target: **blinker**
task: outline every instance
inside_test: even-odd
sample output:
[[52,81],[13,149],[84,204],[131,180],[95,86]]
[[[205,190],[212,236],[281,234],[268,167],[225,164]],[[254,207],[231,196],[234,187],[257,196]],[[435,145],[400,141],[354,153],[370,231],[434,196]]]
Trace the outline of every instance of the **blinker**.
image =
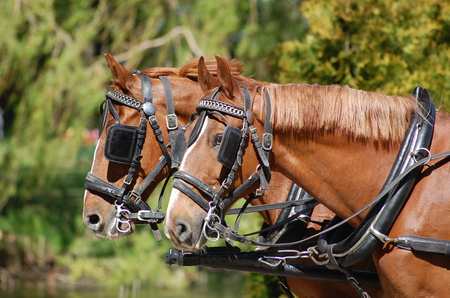
[[218,161],[226,167],[231,169],[236,158],[240,143],[241,139],[241,135],[242,133],[240,129],[236,127],[232,126],[227,126],[224,131],[222,141],[220,145],[219,150],[217,157]]
[[120,124],[112,124],[108,130],[106,141],[105,143],[104,154],[107,159],[114,162],[126,164],[131,164],[133,159],[136,148],[137,139],[139,128]]

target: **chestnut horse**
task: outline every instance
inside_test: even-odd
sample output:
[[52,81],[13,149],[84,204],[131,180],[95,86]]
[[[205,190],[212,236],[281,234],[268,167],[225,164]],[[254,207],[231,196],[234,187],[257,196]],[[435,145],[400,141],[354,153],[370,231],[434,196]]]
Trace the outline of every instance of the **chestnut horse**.
[[[162,82],[158,77],[165,76],[169,79],[173,96],[175,112],[178,120],[178,126],[185,125],[196,108],[200,97],[205,92],[198,82],[197,61],[189,63],[180,68],[151,68],[143,70],[141,74],[133,74],[116,61],[111,55],[107,54],[105,56],[113,76],[113,85],[109,88],[129,97],[143,101],[140,75],[146,75],[150,77],[152,89],[153,103],[156,109],[155,115],[159,123],[165,125],[167,113],[166,96]],[[122,230],[117,227],[117,208],[114,202],[114,197],[96,190],[94,186],[90,185],[85,193],[83,216],[85,225],[94,232],[97,237],[115,240],[132,233],[135,227],[131,220],[131,228]],[[129,165],[108,160],[104,155],[108,130],[118,121],[105,109],[103,129],[97,144],[91,171],[88,176],[88,180],[93,184],[97,182],[103,185],[105,183],[91,177],[96,177],[120,188],[128,172]],[[355,292],[346,284],[286,277],[290,289],[299,297],[328,297],[329,290],[343,297],[356,297]],[[130,187],[135,189],[155,167],[161,159],[162,154],[160,146],[155,137],[153,130],[148,127],[146,139],[143,146],[139,169]],[[292,182],[278,173],[274,173],[270,185],[270,190],[262,197],[253,201],[253,205],[264,204],[268,201],[273,202],[283,202],[286,198]],[[113,102],[115,110],[119,116],[121,125],[138,126],[140,119],[140,112],[123,104]],[[165,166],[153,180],[142,194],[142,200],[146,200],[158,183],[168,176],[170,171],[169,167]],[[330,220],[333,215],[329,210],[320,205],[315,208],[311,217],[313,221]],[[265,221],[270,225],[274,224],[281,210],[271,210],[262,212]],[[231,60],[232,74],[239,80],[245,80],[240,75],[242,67],[241,63]],[[203,71],[215,74],[216,70],[215,61],[206,61],[202,59]],[[310,223],[306,235],[322,227]],[[168,140],[168,133],[166,129],[161,129],[164,140]],[[209,85],[210,78],[203,75],[204,81],[202,86]]]
[[[197,187],[189,177],[195,177],[219,193],[229,171],[218,161],[218,153],[229,146],[227,134],[241,130],[241,140],[250,129],[252,142],[257,131],[260,139],[269,142],[266,155],[260,153],[258,146],[246,148],[238,172],[247,177],[258,167],[267,168],[270,160],[270,169],[281,172],[354,227],[367,223],[363,216],[373,213],[365,211],[369,207],[385,204],[359,242],[347,250],[337,252],[342,245],[338,242],[327,246],[326,236],[315,248],[321,258],[330,266],[341,269],[353,262],[348,260],[369,240],[374,249],[362,249],[373,255],[385,297],[447,297],[450,290],[449,228],[450,220],[450,184],[440,182],[450,176],[449,158],[450,140],[450,116],[440,111],[436,113],[431,102],[420,107],[413,96],[392,96],[337,86],[323,86],[300,84],[276,85],[264,85],[253,82],[238,85],[231,75],[227,63],[223,58],[216,56],[218,64],[218,89],[209,90],[198,108],[213,112],[205,120],[198,138],[187,151],[174,179],[190,183],[189,188],[196,192]],[[214,232],[214,224],[207,212],[178,189],[173,187],[164,225],[166,234],[176,246],[186,249],[201,249],[206,242],[205,235],[197,230],[205,226]],[[405,191],[406,202],[395,209],[390,204],[399,201],[392,186],[397,186],[399,192],[406,188],[410,180],[416,184]],[[378,229],[379,218],[386,214],[391,224]],[[417,89],[416,97],[427,103],[427,90]],[[402,158],[396,156],[406,156],[407,163],[391,170]],[[411,151],[403,149],[405,145],[417,143],[419,147]],[[213,195],[212,207],[208,212],[213,212],[219,195]],[[267,127],[272,129],[273,138],[261,136],[262,132],[271,132]],[[413,141],[403,142],[404,137],[410,135]],[[406,177],[413,177],[401,185]],[[226,191],[233,191],[234,183]],[[427,139],[427,135],[432,136],[432,142]],[[418,123],[409,127],[410,123]]]

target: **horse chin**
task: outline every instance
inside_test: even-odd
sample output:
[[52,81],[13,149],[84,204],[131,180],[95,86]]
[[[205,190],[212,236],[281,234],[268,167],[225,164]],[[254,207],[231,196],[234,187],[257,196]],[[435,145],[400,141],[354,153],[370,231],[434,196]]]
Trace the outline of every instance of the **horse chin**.
[[207,240],[202,234],[201,236],[195,245],[193,249],[194,252],[204,251],[206,250],[206,246]]
[[[128,231],[122,230],[124,231],[119,231],[116,224],[116,220],[115,217],[113,221],[112,219],[109,224],[101,232],[99,231],[95,231],[95,236],[98,238],[102,239],[117,240],[125,237],[132,234],[134,230],[135,226],[134,223],[131,223],[131,226]],[[119,228],[123,228],[125,227],[121,227]]]
[[198,241],[193,244],[189,243],[183,243],[175,241],[172,242],[177,249],[190,251],[194,252],[205,251],[206,247],[207,240],[205,237],[201,236],[198,240]]

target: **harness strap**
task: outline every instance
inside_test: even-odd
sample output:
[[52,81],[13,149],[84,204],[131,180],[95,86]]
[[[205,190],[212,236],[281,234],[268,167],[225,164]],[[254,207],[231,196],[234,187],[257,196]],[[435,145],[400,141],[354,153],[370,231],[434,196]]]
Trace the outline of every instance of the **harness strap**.
[[397,243],[400,248],[416,252],[420,252],[431,253],[441,255],[446,257],[450,257],[450,241],[448,240],[435,239],[431,238],[418,236],[408,235],[402,235],[397,239]]
[[149,123],[151,126],[155,135],[156,140],[166,160],[169,165],[171,164],[171,156],[167,149],[166,145],[164,143],[164,138],[156,117],[153,115],[148,118]]
[[282,243],[268,244],[263,242],[255,241],[249,238],[239,234],[228,227],[217,224],[214,227],[222,233],[223,237],[227,237],[234,240],[245,244],[249,244],[261,246],[280,247],[290,247],[302,244],[312,240],[318,236],[320,236],[338,228],[346,223],[350,220],[363,212],[380,201],[384,196],[397,186],[397,185],[402,179],[413,171],[417,168],[422,166],[432,160],[438,159],[450,156],[450,151],[445,151],[445,152],[421,159],[412,165],[407,168],[396,178],[389,184],[387,188],[383,191],[371,202],[365,206],[360,210],[356,213],[335,225],[304,239],[297,241],[286,243]]
[[[255,206],[249,206],[244,210],[241,212],[244,213],[259,212],[272,210],[277,209],[289,208],[292,207],[301,206],[312,203],[314,206],[311,206],[311,208],[317,205],[316,201],[314,200],[313,200],[306,202],[303,200],[299,200],[301,201],[289,201],[277,203],[267,204]],[[230,209],[227,213],[227,215],[234,215],[239,213],[240,212],[240,208],[233,208],[235,209]],[[300,213],[304,213],[303,209]]]
[[[236,198],[240,198],[244,192],[260,179],[261,175],[257,172],[256,172],[248,178],[244,183],[239,186],[227,197],[222,200],[219,204],[220,208],[224,208],[233,202]],[[265,205],[261,205],[257,207],[264,206]],[[231,214],[233,213],[229,213],[227,214]]]
[[88,172],[84,186],[87,190],[91,190],[108,196],[109,197],[116,198],[119,194],[120,192],[120,188],[115,185],[97,177],[90,172]]
[[145,104],[146,103],[152,103],[152,87],[150,77],[146,75],[142,75],[140,76],[141,82],[142,94],[144,102],[144,106]]
[[179,190],[180,191],[191,199],[195,202],[202,208],[206,211],[208,211],[210,207],[207,201],[202,198],[198,193],[194,191],[181,181],[177,179],[174,179],[172,183],[172,187]]
[[[414,91],[414,95],[427,118],[423,119],[420,115],[414,115],[404,141],[398,155],[390,174],[379,196],[379,202],[372,209],[355,232],[351,234],[348,238],[336,244],[333,250],[340,263],[343,267],[349,267],[368,257],[379,245],[381,240],[379,234],[383,235],[388,231],[395,220],[403,205],[407,200],[415,184],[416,179],[421,171],[423,164],[440,155],[430,156],[424,154],[423,148],[429,148],[431,141],[435,116],[435,109],[427,90],[417,87]],[[321,252],[325,252],[328,244],[326,239],[322,238],[318,243],[318,247]],[[393,181],[398,181],[392,187]],[[383,192],[385,194],[380,197]],[[419,161],[426,161],[422,163]]]
[[261,175],[260,182],[260,190],[268,190],[268,184],[271,179],[271,174],[269,162],[269,155],[272,148],[272,140],[273,138],[271,133],[272,127],[270,122],[271,108],[271,103],[270,96],[267,91],[264,94],[264,98],[266,102],[266,113],[265,118],[263,138],[262,144],[257,133],[257,129],[253,127],[253,115],[250,109],[246,110],[246,114],[251,115],[249,122],[250,128],[250,132],[253,144],[258,157],[259,162],[264,175]]
[[[114,198],[118,200],[118,199],[122,197],[127,197],[121,195],[121,188],[106,181],[97,177],[89,172],[87,175],[86,180],[84,186],[88,190],[97,192]],[[126,198],[125,201],[127,202],[126,204],[130,205],[130,209],[139,210],[143,207],[149,209],[151,208],[144,202],[142,200],[139,204]]]
[[[177,181],[177,179],[183,180],[184,181],[195,187],[201,192],[209,197],[213,201],[217,199],[217,194],[215,190],[207,184],[194,176],[184,171],[178,170],[174,175],[174,181]],[[206,200],[201,197],[201,196],[197,194],[198,198],[201,198],[201,201],[206,202]],[[208,206],[205,210],[205,211],[209,211],[209,204],[205,204],[208,205]],[[203,204],[198,204],[201,206],[206,206]]]
[[271,110],[271,101],[269,93],[266,90],[265,94],[266,104],[266,110],[265,121],[263,139],[262,144],[264,151],[265,149],[267,156],[272,148],[273,143],[272,126],[270,125],[266,125],[267,123],[270,124]]
[[135,190],[131,191],[131,194],[137,198],[141,198],[142,194],[147,188],[154,180],[156,177],[163,169],[167,164],[167,160],[163,155],[158,162],[152,170],[144,179],[141,183]]
[[164,89],[166,100],[167,115],[166,118],[167,129],[169,130],[169,142],[171,145],[175,141],[174,134],[170,133],[170,131],[176,130],[178,127],[178,120],[175,113],[174,105],[173,101],[172,90],[169,79],[165,76],[159,76],[159,78],[162,82]]

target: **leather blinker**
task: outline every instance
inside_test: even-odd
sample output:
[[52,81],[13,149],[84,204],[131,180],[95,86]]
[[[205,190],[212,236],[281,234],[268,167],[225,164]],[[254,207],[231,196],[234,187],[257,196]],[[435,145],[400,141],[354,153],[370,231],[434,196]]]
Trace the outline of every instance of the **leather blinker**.
[[236,127],[232,126],[227,126],[223,134],[222,140],[217,157],[218,161],[226,167],[230,169],[232,168],[235,159],[237,155],[237,151],[238,151],[242,133],[240,129]]
[[107,137],[105,144],[104,154],[107,159],[114,162],[126,164],[130,164],[133,159],[136,148],[137,138],[139,129],[138,127],[130,126],[119,124],[112,124],[108,130]]

